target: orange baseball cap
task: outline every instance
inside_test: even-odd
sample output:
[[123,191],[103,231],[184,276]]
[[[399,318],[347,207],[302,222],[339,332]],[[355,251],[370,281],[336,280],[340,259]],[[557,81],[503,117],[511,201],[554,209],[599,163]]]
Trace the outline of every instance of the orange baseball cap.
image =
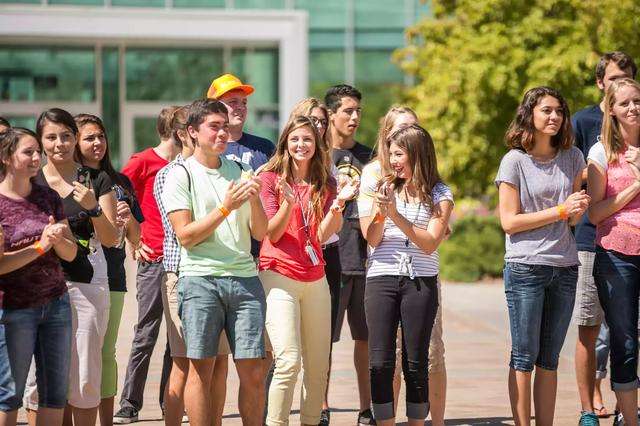
[[224,94],[232,90],[241,90],[248,96],[252,94],[255,90],[253,86],[244,84],[242,82],[239,78],[231,74],[223,74],[212,81],[212,82],[207,92],[207,98],[219,99]]

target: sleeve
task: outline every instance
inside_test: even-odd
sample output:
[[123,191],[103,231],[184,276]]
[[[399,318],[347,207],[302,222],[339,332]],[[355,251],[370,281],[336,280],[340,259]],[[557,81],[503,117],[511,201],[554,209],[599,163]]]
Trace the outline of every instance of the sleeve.
[[453,202],[454,201],[452,192],[450,188],[445,184],[439,181],[434,187],[432,193],[433,204],[435,205],[443,201],[449,201]]
[[519,157],[520,157],[519,153],[515,150],[511,150],[502,158],[497,175],[495,179],[495,183],[497,187],[503,182],[511,184],[519,188],[520,186],[520,176],[518,170]]
[[280,206],[278,192],[276,188],[277,176],[274,172],[266,172],[260,174],[262,181],[260,196],[264,209],[268,219],[273,218],[277,212]]
[[95,192],[97,198],[112,191],[113,182],[110,176],[105,172],[101,171],[92,181],[93,188]]
[[336,180],[332,177],[330,177],[327,183],[327,188],[328,192],[323,209],[323,213],[324,215],[328,214],[331,206],[337,195],[337,184]]
[[602,169],[607,170],[608,164],[606,153],[604,146],[601,142],[599,142],[593,145],[588,154],[588,161],[591,161],[600,166]]
[[379,181],[381,177],[376,166],[377,162],[375,163],[371,163],[363,168],[361,179],[359,193],[357,200],[358,210],[360,217],[366,217],[370,215],[372,209],[374,197],[377,190]]
[[165,185],[162,191],[161,198],[167,213],[168,214],[174,211],[183,210],[192,210],[191,197],[189,187],[189,177],[185,168],[185,167],[178,166],[170,170],[166,177]]
[[123,174],[128,177],[132,184],[136,197],[141,201],[144,194],[144,187],[143,172],[144,162],[139,155],[135,154],[129,160],[122,170]]
[[572,153],[573,157],[572,159],[575,172],[574,175],[576,175],[582,171],[586,166],[586,165],[582,151],[576,147],[572,147]]

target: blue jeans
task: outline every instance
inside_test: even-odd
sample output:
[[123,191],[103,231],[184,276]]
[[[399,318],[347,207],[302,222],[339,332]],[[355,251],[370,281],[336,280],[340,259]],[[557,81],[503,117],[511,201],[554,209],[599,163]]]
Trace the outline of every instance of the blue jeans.
[[187,358],[194,359],[202,359],[214,357],[218,354],[218,345],[222,329],[226,332],[234,359],[249,359],[264,358],[265,354],[264,332],[266,309],[266,299],[262,284],[258,276],[250,277],[180,276],[178,283],[178,312],[182,322]]
[[67,293],[40,307],[20,309],[0,309],[0,411],[12,411],[21,407],[27,377],[32,357],[35,356],[37,385],[39,397],[39,407],[64,408],[67,400],[67,395],[71,354],[72,323],[69,297]]
[[509,262],[505,265],[504,272],[505,291],[508,306],[512,344],[510,367],[518,371],[530,372],[534,369],[534,365],[552,371],[557,370],[559,357],[571,319],[574,304],[578,271],[578,266],[560,267]]
[[598,290],[599,299],[605,314],[605,318],[610,330],[610,346],[611,386],[614,391],[624,391],[638,388],[639,382],[637,373],[638,355],[638,300],[640,289],[640,256],[631,256],[597,247],[594,268],[594,277]]

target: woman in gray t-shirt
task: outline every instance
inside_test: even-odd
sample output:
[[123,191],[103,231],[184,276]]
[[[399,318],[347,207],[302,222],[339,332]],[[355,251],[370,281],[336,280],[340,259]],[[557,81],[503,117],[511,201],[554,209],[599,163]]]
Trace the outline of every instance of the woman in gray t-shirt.
[[575,296],[578,260],[576,246],[570,226],[579,220],[589,203],[589,197],[581,189],[581,174],[585,166],[582,154],[573,144],[568,105],[556,90],[540,86],[526,92],[506,135],[506,141],[510,151],[503,157],[495,182],[499,190],[499,208],[501,224],[506,234],[506,248],[504,278],[512,341],[509,381],[509,391],[513,415],[517,424],[530,425],[531,403],[530,398],[531,372],[536,368],[535,381],[540,397],[535,400],[536,421],[546,425],[553,422],[556,392],[558,358],[570,322]]

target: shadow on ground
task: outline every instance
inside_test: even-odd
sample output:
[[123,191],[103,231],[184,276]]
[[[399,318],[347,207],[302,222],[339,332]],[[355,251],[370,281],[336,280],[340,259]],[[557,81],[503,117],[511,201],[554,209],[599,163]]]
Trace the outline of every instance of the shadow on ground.
[[[475,418],[453,419],[445,419],[445,425],[450,426],[461,426],[492,425],[513,425],[512,420],[513,421],[511,417],[488,417],[484,418]],[[396,423],[397,426],[406,426],[409,424],[406,422],[402,422],[400,423]],[[432,424],[431,421],[426,421],[424,426],[429,426]]]

